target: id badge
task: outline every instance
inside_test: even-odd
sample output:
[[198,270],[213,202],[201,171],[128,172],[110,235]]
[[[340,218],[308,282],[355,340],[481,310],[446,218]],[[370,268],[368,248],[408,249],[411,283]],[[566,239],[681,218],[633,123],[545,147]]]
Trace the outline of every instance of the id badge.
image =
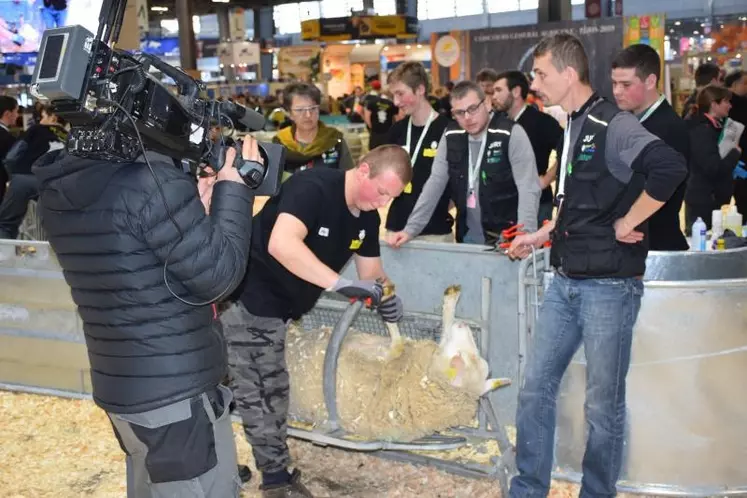
[[411,194],[413,190],[412,183],[410,182],[405,186],[404,191],[404,193],[407,194]]
[[466,204],[467,208],[472,209],[476,209],[476,196],[474,190],[470,190],[469,193]]

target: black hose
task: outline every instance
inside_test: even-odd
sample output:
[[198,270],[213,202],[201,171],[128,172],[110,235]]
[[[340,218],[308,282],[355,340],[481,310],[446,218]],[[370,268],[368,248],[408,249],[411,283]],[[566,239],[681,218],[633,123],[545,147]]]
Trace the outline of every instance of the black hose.
[[327,349],[325,354],[323,376],[323,389],[324,399],[328,415],[327,426],[328,432],[331,434],[340,430],[339,419],[336,401],[337,401],[336,389],[337,371],[339,356],[342,344],[350,327],[357,316],[364,306],[364,301],[356,300],[347,307],[333,329]]

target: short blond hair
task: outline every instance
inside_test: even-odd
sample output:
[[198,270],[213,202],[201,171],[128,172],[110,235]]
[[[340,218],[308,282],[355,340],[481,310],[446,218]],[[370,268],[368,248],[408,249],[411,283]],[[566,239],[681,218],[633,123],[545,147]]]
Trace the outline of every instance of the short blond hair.
[[408,61],[399,65],[388,75],[387,84],[390,85],[394,83],[400,82],[406,85],[414,92],[417,90],[418,86],[423,85],[425,90],[425,95],[428,95],[430,88],[430,79],[424,66],[421,62],[413,61]]
[[370,177],[373,178],[387,170],[392,170],[405,185],[411,182],[413,174],[411,162],[409,154],[400,145],[382,145],[371,150],[360,159],[359,164],[368,164],[370,171]]

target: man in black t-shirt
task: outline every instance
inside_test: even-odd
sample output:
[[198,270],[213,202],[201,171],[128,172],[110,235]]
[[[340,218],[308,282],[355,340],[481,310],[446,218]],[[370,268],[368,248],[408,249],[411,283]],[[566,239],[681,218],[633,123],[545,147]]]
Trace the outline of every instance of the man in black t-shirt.
[[[278,195],[272,198],[254,218],[250,262],[239,300],[221,316],[228,342],[231,384],[258,469],[263,473],[263,488],[265,497],[311,496],[299,481],[297,470],[291,476],[287,469],[290,459],[286,442],[289,383],[284,348],[287,324],[311,310],[324,290],[336,292],[350,298],[370,298],[385,321],[398,322],[403,314],[402,300],[397,296],[380,305],[382,286],[377,281],[386,278],[380,258],[379,235],[380,219],[377,210],[399,195],[411,180],[412,172],[408,155],[399,146],[381,146],[365,155],[356,168],[345,171],[328,168],[315,168],[297,173],[284,183]],[[351,281],[338,274],[353,256],[360,280]]]
[[365,110],[364,118],[370,130],[369,145],[369,150],[372,150],[380,145],[387,143],[390,131],[394,123],[395,117],[399,111],[394,103],[387,95],[369,97]]
[[[404,229],[427,180],[431,175],[432,167],[441,138],[450,121],[448,116],[438,114],[427,100],[430,81],[422,63],[409,61],[399,65],[388,77],[389,90],[393,93],[395,103],[408,117],[394,124],[390,130],[388,143],[401,146],[410,154],[413,170],[413,180],[406,185],[402,195],[394,200],[389,208],[385,228],[390,232],[399,232]],[[449,211],[449,193],[445,191],[441,196],[429,221],[417,239],[438,242],[454,242],[452,230],[454,220]]]

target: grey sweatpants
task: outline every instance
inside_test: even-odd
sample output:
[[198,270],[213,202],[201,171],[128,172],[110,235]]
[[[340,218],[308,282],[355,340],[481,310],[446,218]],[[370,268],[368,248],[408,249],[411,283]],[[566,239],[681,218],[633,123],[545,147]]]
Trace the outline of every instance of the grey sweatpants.
[[150,411],[133,414],[120,414],[108,413],[121,447],[126,454],[127,484],[127,498],[238,498],[241,484],[238,474],[236,449],[231,425],[229,409],[232,398],[230,390],[222,385],[206,393]]
[[285,359],[286,324],[282,319],[255,316],[248,312],[241,303],[233,305],[221,314],[224,334],[228,343],[230,382],[236,401],[236,408],[242,418],[244,431],[253,451],[257,469],[264,473],[275,473],[289,466],[290,458],[287,442],[287,421],[289,402],[289,379]]

